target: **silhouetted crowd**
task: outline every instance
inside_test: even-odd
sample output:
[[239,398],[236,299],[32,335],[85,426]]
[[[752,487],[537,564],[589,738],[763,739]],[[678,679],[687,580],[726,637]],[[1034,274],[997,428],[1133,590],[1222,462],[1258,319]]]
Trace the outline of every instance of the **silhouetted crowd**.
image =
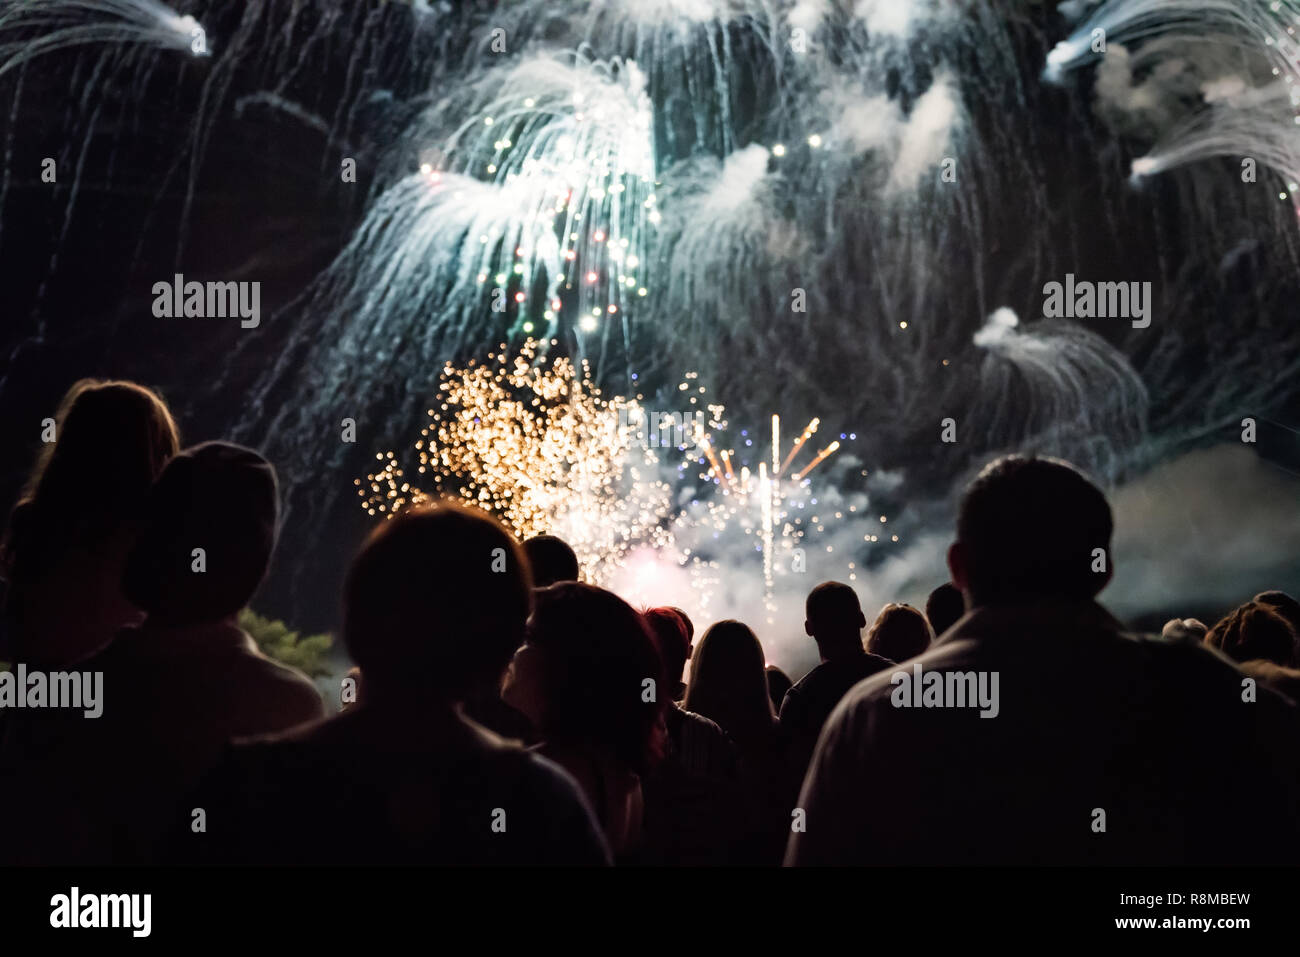
[[[8,663],[10,701],[0,694],[0,863],[759,865],[862,864],[1296,864],[1300,856],[1300,603],[1281,591],[1263,592],[1213,625],[1175,618],[1159,636],[1129,632],[1095,600],[1112,576],[1112,512],[1102,492],[1069,464],[1054,459],[1008,455],[989,464],[965,490],[947,560],[951,581],[936,588],[923,609],[888,603],[869,624],[851,586],[826,581],[808,592],[804,625],[821,662],[795,683],[767,662],[761,638],[741,620],[716,621],[702,631],[677,607],[637,609],[612,592],[583,582],[573,549],[550,535],[519,542],[489,514],[454,503],[409,508],[378,523],[351,560],[342,594],[342,639],[355,668],[339,683],[336,715],[306,676],[265,656],[237,621],[269,570],[280,517],[275,469],[256,451],[219,441],[182,449],[174,419],[159,395],[132,382],[83,380],[69,391],[5,529],[0,564],[4,584],[0,660]],[[51,689],[71,675],[102,675],[102,714],[42,704],[18,675]]]

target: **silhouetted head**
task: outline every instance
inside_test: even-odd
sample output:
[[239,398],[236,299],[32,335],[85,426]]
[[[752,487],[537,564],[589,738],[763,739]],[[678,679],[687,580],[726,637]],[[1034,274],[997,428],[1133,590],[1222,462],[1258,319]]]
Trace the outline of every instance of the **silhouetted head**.
[[1284,666],[1295,664],[1296,634],[1289,624],[1273,606],[1253,601],[1239,606],[1217,623],[1205,637],[1205,642],[1238,662],[1262,659]]
[[177,454],[163,469],[148,496],[142,530],[127,559],[123,577],[123,595],[157,622],[173,625],[215,621],[234,615],[249,602],[266,573],[277,535],[278,491],[274,469],[261,455],[247,448],[223,442],[206,442]]
[[568,544],[556,536],[544,534],[526,540],[523,546],[532,570],[534,587],[542,588],[558,582],[578,581],[580,570],[576,554]]
[[907,604],[893,603],[885,605],[869,630],[866,642],[866,651],[896,662],[902,662],[921,654],[928,648],[933,637],[928,621],[920,611]]
[[1103,493],[1070,464],[1056,459],[1016,456],[999,458],[983,469],[965,492],[959,511],[956,540],[949,549],[948,560],[955,584],[965,593],[968,607],[1056,600],[1090,600],[1107,584],[1114,569],[1109,547],[1113,527],[1111,511]]
[[690,618],[684,610],[675,606],[668,606],[670,610],[674,612],[680,617],[686,628],[688,641],[693,641],[695,630],[692,622]]
[[925,615],[936,637],[944,633],[965,614],[965,600],[960,590],[953,583],[949,582],[935,588],[928,596],[925,607]]
[[366,680],[367,698],[406,697],[456,702],[485,685],[495,686],[523,638],[532,600],[531,579],[523,550],[499,523],[479,510],[444,502],[430,507],[408,508],[374,529],[351,564],[344,587],[344,640],[349,654],[360,665]]
[[856,594],[850,586],[837,582],[825,582],[816,586],[806,598],[805,632],[815,639],[823,658],[862,652],[861,630],[867,625]]
[[126,522],[141,518],[150,487],[179,447],[178,429],[166,405],[156,393],[132,382],[85,379],[74,384],[63,397],[54,418],[54,441],[44,444],[16,505],[5,547],[17,567],[31,562],[31,574],[39,574],[39,555],[53,555],[74,541],[96,540]]
[[725,620],[713,624],[704,634],[694,651],[685,708],[709,718],[739,741],[770,730],[774,720],[774,713],[768,689],[763,650],[754,632],[743,623],[735,620]]
[[654,725],[667,698],[657,689],[654,702],[645,701],[646,681],[661,682],[662,668],[649,627],[641,614],[613,593],[586,583],[563,582],[535,592],[535,609],[527,627],[526,641],[516,652],[502,684],[502,698],[532,719],[547,745],[580,750],[596,758],[611,760],[632,771],[645,771],[652,761]]
[[1269,606],[1288,622],[1295,632],[1300,636],[1300,602],[1285,592],[1270,589],[1255,596],[1253,602]]
[[779,712],[785,696],[794,683],[785,672],[773,665],[768,665],[765,670],[768,685],[769,697],[775,711]]
[[648,608],[643,614],[650,629],[663,664],[666,686],[674,699],[680,697],[682,672],[691,650],[690,637],[686,624],[678,610],[670,607]]

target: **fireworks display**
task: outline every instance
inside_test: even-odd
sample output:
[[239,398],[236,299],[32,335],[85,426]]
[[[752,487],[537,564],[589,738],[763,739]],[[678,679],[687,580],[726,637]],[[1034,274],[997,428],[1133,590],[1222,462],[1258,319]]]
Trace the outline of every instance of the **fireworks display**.
[[[1136,105],[1147,112],[1173,104],[1163,102],[1158,77],[1191,79],[1200,83],[1201,103],[1192,113],[1170,122],[1151,152],[1132,160],[1132,175],[1138,179],[1212,157],[1251,159],[1277,172],[1285,186],[1278,198],[1290,201],[1300,214],[1300,58],[1300,4],[1293,0],[1109,0],[1098,5],[1069,38],[1060,42],[1047,56],[1045,76],[1058,82],[1066,71],[1096,62],[1113,45],[1121,45],[1117,60],[1125,77],[1148,76]],[[1133,54],[1122,45],[1139,44]]]
[[619,412],[629,404],[621,398],[606,400],[592,382],[587,365],[564,358],[538,360],[539,342],[529,339],[515,355],[508,355],[504,345],[485,361],[458,368],[449,363],[444,370],[436,405],[428,409],[429,421],[415,445],[418,464],[408,477],[393,452],[380,453],[382,466],[357,489],[370,513],[392,515],[409,505],[445,496],[493,512],[522,540],[543,533],[557,534],[572,545],[587,576],[602,582],[634,547],[671,548],[669,487],[654,477],[657,461],[648,451],[640,455],[621,437]]
[[645,423],[656,416],[643,407],[641,398],[603,397],[585,362],[543,355],[544,342],[529,339],[513,354],[503,345],[481,362],[444,367],[436,405],[427,410],[429,421],[413,446],[414,468],[409,474],[393,450],[377,453],[378,469],[353,483],[367,513],[391,517],[403,508],[446,497],[495,513],[522,540],[540,534],[556,534],[571,544],[587,579],[663,602],[642,580],[655,569],[684,570],[694,594],[675,598],[702,612],[708,611],[718,579],[717,542],[742,536],[751,543],[752,568],[728,564],[728,575],[761,574],[767,612],[775,613],[774,583],[809,530],[821,531],[821,517],[797,514],[816,501],[807,475],[839,449],[840,440],[828,442],[802,466],[792,465],[818,430],[819,420],[809,422],[782,461],[780,454],[780,417],[772,415],[770,444],[765,448],[742,430],[739,449],[733,447],[723,406],[707,402],[707,389],[689,372],[677,388],[682,405],[707,411],[674,435],[672,421]]
[[[41,242],[0,230],[15,255],[11,355],[65,341],[92,355],[129,335],[155,349],[139,373],[168,368],[164,389],[202,382],[193,417],[268,455],[281,471],[304,555],[358,497],[378,516],[441,494],[488,507],[524,537],[547,529],[574,543],[589,577],[660,603],[683,582],[722,613],[743,615],[762,595],[770,618],[796,559],[818,557],[792,594],[814,576],[906,580],[892,560],[949,520],[943,496],[990,454],[1021,450],[1060,455],[1114,486],[1300,398],[1300,342],[1292,332],[1300,262],[1300,0],[970,0],[517,0],[508,4],[369,0],[0,0],[0,89],[5,97],[0,210],[14,223],[51,223]],[[265,284],[267,314],[254,335],[174,324],[162,332],[141,302],[153,282],[178,274]],[[1044,315],[1044,285],[1070,275],[1095,283],[1150,283],[1149,325]],[[704,412],[704,426],[670,449],[625,442],[620,417],[659,408]],[[343,417],[358,423],[357,443],[321,443]],[[408,461],[375,449],[396,448],[426,427]],[[730,568],[758,589],[726,596]],[[936,445],[950,419],[959,440]]]

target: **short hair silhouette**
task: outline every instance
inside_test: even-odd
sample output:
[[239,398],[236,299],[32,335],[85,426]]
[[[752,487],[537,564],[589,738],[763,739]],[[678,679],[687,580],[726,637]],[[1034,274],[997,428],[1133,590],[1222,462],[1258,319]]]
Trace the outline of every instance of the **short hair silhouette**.
[[960,590],[951,582],[947,582],[934,589],[928,596],[925,607],[925,615],[936,637],[942,634],[964,616],[965,612],[964,598]]
[[645,618],[619,596],[591,584],[564,581],[535,592],[535,610],[528,624],[527,640],[540,654],[542,698],[541,736],[548,744],[578,746],[641,774],[649,768],[654,753],[653,738],[656,720],[667,699],[659,690],[653,702],[644,701],[645,681],[652,678],[658,687],[663,668]]
[[344,588],[344,642],[351,657],[361,667],[369,694],[377,684],[427,692],[442,700],[455,701],[486,683],[499,681],[516,648],[523,642],[532,602],[531,576],[522,549],[497,521],[478,509],[446,502],[430,506],[409,508],[379,525],[368,537],[348,570]]
[[580,572],[579,562],[573,549],[565,542],[554,535],[544,534],[527,539],[523,546],[529,561],[535,588],[542,588],[558,582],[571,581],[578,581]]
[[649,608],[643,613],[651,632],[664,667],[664,672],[674,691],[680,682],[685,664],[689,656],[691,644],[687,626],[681,615],[676,609],[669,607]]
[[685,611],[679,607],[673,606],[666,606],[678,615],[686,627],[688,642],[693,640],[695,632],[693,622]]
[[[1082,600],[1093,598],[1108,581],[1110,569],[1109,545],[1113,529],[1112,513],[1102,491],[1069,463],[1056,459],[1014,455],[999,458],[984,468],[966,490],[959,509],[955,550],[959,550],[965,570],[965,586],[976,605],[1013,602],[1043,598]],[[1096,549],[1104,549],[1105,571],[1094,571]]]
[[55,414],[55,442],[44,444],[18,498],[6,536],[5,549],[20,575],[28,563],[40,566],[35,554],[53,555],[73,541],[94,540],[121,521],[140,517],[153,482],[179,448],[179,434],[174,420],[164,401],[154,391],[130,381],[82,379],[67,390]]
[[849,586],[840,582],[828,581],[815,586],[808,595],[805,603],[806,617],[805,627],[807,632],[819,641],[828,638],[859,636],[866,622],[856,592]]
[[870,628],[865,644],[868,652],[896,662],[901,662],[920,655],[928,648],[933,637],[929,623],[921,612],[912,606],[901,603],[886,604]]
[[[276,537],[278,516],[278,488],[274,468],[258,452],[226,442],[206,442],[177,454],[163,469],[149,494],[142,531],[127,558],[123,576],[123,593],[133,604],[169,624],[184,624],[219,620],[237,612],[249,602],[267,572]],[[196,549],[203,549],[202,567],[197,567]]]
[[813,637],[824,658],[845,654],[856,654],[862,650],[862,629],[867,627],[867,620],[858,601],[858,593],[840,581],[824,581],[810,592],[803,606],[803,630]]
[[1295,664],[1296,634],[1284,617],[1273,606],[1253,601],[1239,606],[1217,623],[1205,637],[1205,642],[1239,663],[1262,658],[1284,667]]

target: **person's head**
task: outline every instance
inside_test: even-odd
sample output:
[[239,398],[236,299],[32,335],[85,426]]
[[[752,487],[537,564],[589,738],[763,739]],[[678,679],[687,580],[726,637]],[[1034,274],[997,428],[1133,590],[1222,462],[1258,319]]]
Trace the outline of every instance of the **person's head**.
[[1300,636],[1300,602],[1286,592],[1275,590],[1269,590],[1255,596],[1253,601],[1270,607],[1288,622],[1295,632]]
[[928,621],[920,611],[907,604],[893,603],[884,606],[869,630],[866,642],[866,651],[895,662],[901,662],[920,655],[928,648],[933,636]]
[[1076,469],[1062,460],[1014,455],[1000,458],[986,466],[966,490],[958,514],[956,541],[949,547],[948,562],[954,582],[965,595],[967,607],[1047,601],[1085,601],[1094,598],[1110,579],[1114,567],[1109,547],[1113,526],[1111,511],[1103,493]]
[[692,621],[684,610],[675,606],[667,606],[669,609],[677,614],[685,626],[687,633],[688,641],[693,641],[695,630]]
[[823,582],[812,589],[806,600],[805,632],[816,641],[823,658],[849,653],[856,654],[862,651],[861,630],[867,625],[856,594],[850,586],[837,582]]
[[950,581],[934,589],[928,596],[925,607],[925,615],[935,636],[941,635],[956,623],[965,613],[965,600],[960,590]]
[[645,617],[613,593],[585,583],[563,582],[535,591],[535,606],[523,644],[515,653],[502,684],[502,698],[531,719],[549,746],[578,749],[598,759],[611,760],[632,771],[644,772],[653,760],[655,726],[667,697],[657,692],[653,703],[645,701],[646,680],[661,683],[662,666]]
[[1239,663],[1261,658],[1285,667],[1295,663],[1296,635],[1290,625],[1272,606],[1253,601],[1236,608],[1216,624],[1205,637],[1205,642]]
[[768,665],[765,670],[768,685],[769,697],[775,711],[779,712],[785,696],[793,684],[788,675],[781,669],[773,665]]
[[148,495],[141,532],[126,559],[122,587],[125,597],[159,623],[178,625],[222,620],[235,615],[249,602],[266,573],[277,535],[278,491],[275,470],[261,455],[249,449],[225,442],[206,442],[179,453],[167,463]]
[[685,626],[688,640],[687,655],[688,661],[693,654],[694,648],[693,638],[694,640],[695,629],[692,621],[686,612],[679,607],[673,606],[667,606],[670,610],[675,612],[679,617]]
[[1161,637],[1167,640],[1180,641],[1203,642],[1208,632],[1208,628],[1204,623],[1195,618],[1179,619],[1175,618],[1166,622],[1162,628]]
[[566,542],[553,535],[545,534],[527,539],[523,544],[533,575],[534,587],[542,588],[558,582],[578,581],[579,577],[579,565],[575,552]]
[[682,689],[681,679],[684,667],[691,650],[690,636],[685,621],[676,609],[669,607],[649,608],[643,613],[656,644],[664,670],[665,687],[674,700],[680,697]]
[[139,519],[152,484],[179,447],[178,429],[165,403],[155,392],[131,382],[84,379],[74,384],[64,396],[54,417],[53,441],[44,444],[15,506],[15,516],[22,510],[29,527],[21,534],[14,534],[6,545],[17,554],[29,545],[56,550],[71,541],[101,537],[124,522]]
[[754,632],[747,625],[735,620],[724,620],[711,625],[695,648],[684,708],[711,719],[739,741],[750,734],[770,729],[774,719],[765,670],[764,652]]
[[375,527],[350,565],[344,585],[343,635],[348,654],[361,667],[366,683],[366,702],[433,701],[456,703],[485,686],[494,688],[523,637],[532,602],[531,576],[521,548],[497,521],[477,509],[447,502],[406,509]]

